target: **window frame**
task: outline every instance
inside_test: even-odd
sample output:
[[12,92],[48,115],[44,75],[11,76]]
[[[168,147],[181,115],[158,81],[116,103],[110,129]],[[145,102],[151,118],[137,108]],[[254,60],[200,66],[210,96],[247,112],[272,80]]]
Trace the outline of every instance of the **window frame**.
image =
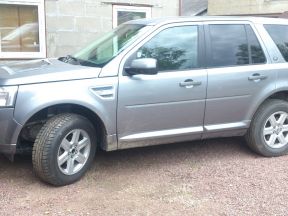
[[125,72],[125,68],[127,65],[127,61],[131,61],[131,60],[135,55],[135,54],[142,46],[148,42],[154,37],[164,30],[167,29],[175,27],[188,26],[197,26],[198,28],[198,59],[199,67],[197,68],[188,69],[184,70],[175,70],[159,71],[159,73],[171,73],[179,71],[179,72],[190,71],[197,71],[205,69],[205,59],[206,53],[205,55],[206,50],[205,47],[204,30],[203,23],[201,22],[195,22],[187,21],[189,22],[175,23],[167,24],[160,27],[156,29],[143,40],[132,48],[123,58],[120,65],[120,74],[122,74],[122,76],[131,76]]
[[113,7],[112,11],[113,10],[112,18],[113,22],[112,23],[112,27],[115,28],[118,26],[118,13],[119,11],[132,12],[142,12],[146,14],[146,18],[151,18],[152,16],[152,8],[150,7],[144,7],[132,6],[118,5],[116,4],[111,7]]
[[44,0],[10,0],[8,1],[0,0],[0,6],[3,5],[17,5],[21,6],[22,5],[26,5],[37,6],[38,10],[38,16],[39,36],[39,51],[37,52],[1,52],[0,50],[0,59],[27,59],[42,58],[46,58],[46,35],[45,26],[46,28],[45,21],[45,13]]
[[[254,26],[253,26],[251,22],[247,21],[208,21],[210,22],[205,22],[204,27],[205,31],[206,45],[206,67],[209,68],[217,68],[238,67],[245,67],[255,65],[264,65],[268,63],[268,54],[264,44],[262,40]],[[249,64],[238,65],[234,65],[216,66],[209,64],[212,60],[212,47],[210,31],[210,25],[243,25],[245,30],[245,33],[248,45],[249,59]],[[250,47],[250,43],[247,32],[247,26],[251,27],[259,43],[264,54],[266,61],[263,63],[252,63],[251,51]]]

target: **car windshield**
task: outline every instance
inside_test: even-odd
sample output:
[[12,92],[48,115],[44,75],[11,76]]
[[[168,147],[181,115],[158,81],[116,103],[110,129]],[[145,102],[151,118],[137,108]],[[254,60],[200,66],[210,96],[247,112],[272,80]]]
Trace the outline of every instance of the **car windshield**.
[[102,67],[110,61],[122,51],[144,32],[149,28],[149,26],[137,24],[122,24],[112,31],[107,33],[103,36],[79,52],[74,55],[69,55],[65,57],[60,58],[62,61],[73,64],[78,64],[86,66],[98,67]]

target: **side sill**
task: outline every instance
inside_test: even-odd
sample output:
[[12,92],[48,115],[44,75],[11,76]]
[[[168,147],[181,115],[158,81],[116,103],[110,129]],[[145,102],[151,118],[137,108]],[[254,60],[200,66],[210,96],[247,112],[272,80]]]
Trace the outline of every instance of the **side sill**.
[[249,128],[251,121],[252,120],[246,120],[246,121],[230,123],[213,125],[208,125],[204,127],[205,129],[205,131],[202,137],[202,139],[205,139],[225,137],[242,136],[246,134],[248,128]]
[[187,135],[192,134],[199,133],[203,132],[203,127],[201,126],[197,127],[193,127],[185,128],[173,129],[156,131],[140,133],[130,135],[122,137],[120,139],[121,142],[134,141],[134,140],[136,141],[150,139],[157,138],[161,138],[174,136]]
[[204,127],[200,126],[198,127],[194,127],[175,129],[156,131],[134,134],[122,137],[119,141],[118,146],[119,149],[124,149],[149,146],[164,144],[175,143],[187,141],[197,140],[201,139],[201,137],[203,132],[203,128]]
[[206,132],[213,132],[222,131],[238,129],[242,129],[249,128],[251,120],[246,120],[246,121],[230,123],[221,124],[209,125],[204,126]]
[[117,135],[115,134],[113,135],[106,135],[106,140],[104,140],[103,144],[102,142],[100,146],[102,150],[107,151],[114,151],[118,149]]
[[220,131],[216,131],[203,134],[202,138],[203,140],[205,139],[218,138],[233,137],[237,137],[244,136],[246,134],[247,130],[247,128],[242,128],[244,129],[232,129]]
[[119,149],[125,149],[134,148],[151,146],[158,145],[176,143],[185,142],[189,142],[195,140],[201,140],[201,137],[202,133],[197,133],[199,134],[178,135],[175,135],[171,137],[166,137],[150,139],[146,139],[134,141],[119,142]]

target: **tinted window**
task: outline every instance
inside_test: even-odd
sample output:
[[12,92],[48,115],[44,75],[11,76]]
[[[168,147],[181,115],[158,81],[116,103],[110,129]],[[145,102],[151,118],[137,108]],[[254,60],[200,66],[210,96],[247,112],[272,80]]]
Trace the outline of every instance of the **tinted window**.
[[179,27],[175,27],[164,30],[155,36],[153,38],[137,51],[137,58],[153,58],[157,59],[158,67],[159,71],[163,71],[184,70],[191,69],[199,67],[198,62],[198,26],[181,26]]
[[245,25],[210,25],[210,33],[212,53],[211,54],[211,66],[223,66],[244,65],[249,64],[248,43],[245,29]]
[[266,58],[264,53],[258,40],[253,30],[250,25],[246,25],[246,29],[249,43],[249,47],[251,54],[251,60],[252,64],[257,64],[264,63],[266,62]]
[[288,26],[284,25],[265,25],[265,27],[268,32],[275,43],[279,49],[285,60],[288,61]]

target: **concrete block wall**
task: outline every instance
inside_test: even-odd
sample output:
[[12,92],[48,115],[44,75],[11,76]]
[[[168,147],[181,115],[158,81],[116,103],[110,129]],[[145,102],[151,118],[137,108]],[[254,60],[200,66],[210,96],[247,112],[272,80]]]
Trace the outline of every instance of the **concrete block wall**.
[[245,14],[243,15],[250,14],[280,14],[286,11],[288,11],[288,1],[284,0],[237,0],[239,1],[233,0],[209,0],[208,3],[208,15],[238,15]]
[[[47,41],[47,57],[56,57],[75,53],[101,34],[112,29],[112,4],[103,3],[108,1],[94,0],[46,0],[45,5]],[[113,0],[113,2],[124,3],[144,4],[155,5],[152,9],[152,17],[171,16],[179,16],[179,0],[123,0]]]

